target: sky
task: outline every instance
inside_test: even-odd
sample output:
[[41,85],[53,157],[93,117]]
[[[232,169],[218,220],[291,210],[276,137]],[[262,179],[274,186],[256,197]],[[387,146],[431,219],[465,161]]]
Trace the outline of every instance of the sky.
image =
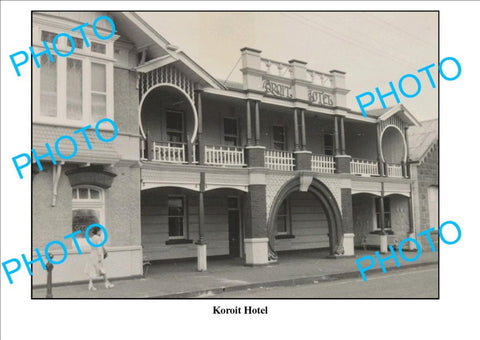
[[[178,46],[208,72],[216,78],[241,82],[240,49],[246,46],[261,50],[262,57],[284,62],[295,59],[307,62],[307,68],[325,72],[335,69],[346,72],[346,84],[350,92],[347,97],[348,108],[361,111],[354,97],[368,91],[375,93],[376,86],[383,93],[389,92],[389,81],[393,83],[399,94],[401,103],[421,121],[438,117],[438,87],[433,89],[425,73],[417,73],[419,69],[435,62],[435,67],[431,69],[434,80],[438,78],[438,16],[436,12],[141,12],[141,16],[166,39],[172,44]],[[420,79],[422,87],[420,92],[415,98],[406,98],[398,91],[398,82],[404,74],[414,74]],[[414,93],[417,87],[411,78],[404,82],[404,88],[407,93]],[[385,98],[388,107],[397,103],[391,95]],[[382,108],[377,97],[375,103],[366,109]]]

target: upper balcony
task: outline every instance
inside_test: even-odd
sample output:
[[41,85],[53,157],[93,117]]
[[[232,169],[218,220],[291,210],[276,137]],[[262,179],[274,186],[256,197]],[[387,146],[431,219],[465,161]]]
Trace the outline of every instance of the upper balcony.
[[[370,177],[381,176],[400,178],[408,177],[406,161],[407,157],[406,141],[403,132],[404,124],[397,118],[376,124],[361,121],[347,120],[340,116],[329,116],[303,110],[294,110],[269,104],[215,96],[214,94],[203,93],[201,98],[195,98],[197,105],[193,107],[191,101],[175,88],[161,87],[150,92],[142,102],[141,113],[141,128],[145,137],[141,139],[140,152],[140,160],[160,164],[197,165],[228,168],[264,167],[270,170],[287,172],[299,170],[328,174],[341,173]],[[201,105],[201,112],[199,112],[199,100]]]

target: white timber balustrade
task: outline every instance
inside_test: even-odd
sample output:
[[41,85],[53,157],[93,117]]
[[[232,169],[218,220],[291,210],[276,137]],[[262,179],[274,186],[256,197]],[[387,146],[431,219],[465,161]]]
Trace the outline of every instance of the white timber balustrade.
[[245,166],[244,156],[244,152],[243,148],[234,146],[205,146],[205,165],[224,166]]
[[378,170],[378,162],[376,161],[357,159],[355,158],[351,160],[350,165],[350,170],[351,174],[355,174],[365,176],[377,176],[379,175]]
[[274,170],[289,171],[293,171],[294,167],[294,157],[292,152],[285,151],[281,151],[267,150],[265,153],[265,166],[270,169]]
[[153,160],[156,161],[175,163],[186,163],[185,151],[186,147],[185,143],[171,142],[153,142],[153,150],[154,154]]
[[399,164],[387,164],[387,176],[390,177],[398,177],[402,178],[403,177],[402,172],[402,166]]
[[335,171],[335,161],[333,156],[327,155],[312,155],[312,171],[318,172],[321,173],[334,173]]

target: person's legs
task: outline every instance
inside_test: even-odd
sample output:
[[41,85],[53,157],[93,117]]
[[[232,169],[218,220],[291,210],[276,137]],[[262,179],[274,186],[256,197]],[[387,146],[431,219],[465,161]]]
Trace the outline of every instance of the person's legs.
[[97,289],[93,286],[92,277],[89,278],[89,283],[88,290],[94,291]]
[[108,279],[106,273],[101,274],[103,275],[105,283],[105,288],[113,288],[114,286]]

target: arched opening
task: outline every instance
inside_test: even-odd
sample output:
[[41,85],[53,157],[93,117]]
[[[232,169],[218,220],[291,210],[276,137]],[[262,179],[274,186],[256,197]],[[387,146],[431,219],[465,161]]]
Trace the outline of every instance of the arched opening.
[[384,129],[381,140],[381,144],[382,158],[386,163],[395,164],[399,164],[406,161],[406,145],[403,134],[396,126],[390,125]]
[[[187,152],[189,152],[187,145],[194,142],[196,138],[198,126],[198,119],[196,110],[193,102],[189,96],[181,89],[172,84],[159,84],[148,91],[144,96],[140,104],[140,110],[139,117],[140,129],[144,139],[148,139],[150,143],[155,143],[148,148],[152,149],[155,160],[183,163],[187,161],[188,157]],[[144,151],[146,155],[150,151]]]
[[[297,178],[284,185],[277,195],[270,210],[269,220],[267,224],[270,248],[274,251],[283,250],[306,249],[328,247],[331,255],[335,254],[339,249],[342,244],[343,232],[341,214],[337,204],[333,195],[327,187],[317,179],[314,179],[309,187],[307,192],[300,192],[300,179]],[[283,240],[290,239],[288,243]]]

